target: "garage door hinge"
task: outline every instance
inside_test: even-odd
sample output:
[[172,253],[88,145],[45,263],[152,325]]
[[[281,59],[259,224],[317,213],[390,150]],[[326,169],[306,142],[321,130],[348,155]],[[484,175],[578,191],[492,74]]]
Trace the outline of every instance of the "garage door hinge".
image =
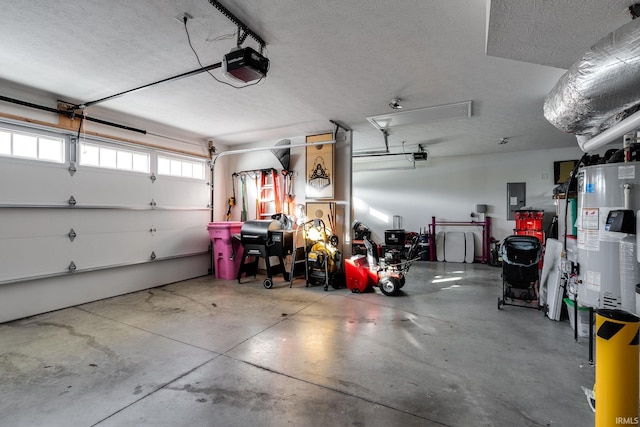
[[77,268],[74,262],[72,260],[68,267],[69,272],[74,272]]
[[153,260],[155,260],[157,257],[154,251],[153,250],[150,256],[150,259]]
[[73,228],[71,228],[68,234],[68,236],[71,242],[73,242],[77,235]]
[[74,163],[72,162],[70,163],[69,172],[71,176],[73,176],[77,170]]
[[76,200],[72,195],[68,201],[68,204],[71,206],[75,206],[77,202],[76,201]]
[[152,182],[152,183],[156,183],[155,182],[157,178],[153,172],[150,177],[150,178]]

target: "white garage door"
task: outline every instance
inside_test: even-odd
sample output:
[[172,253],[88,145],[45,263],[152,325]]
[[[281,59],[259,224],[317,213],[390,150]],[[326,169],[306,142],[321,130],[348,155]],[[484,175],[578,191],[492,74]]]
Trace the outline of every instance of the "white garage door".
[[[210,172],[205,159],[110,141],[80,138],[49,131],[0,123],[0,322],[108,296],[159,285],[157,277],[167,277],[166,283],[207,274],[210,263],[208,225],[210,216],[208,183]],[[54,303],[33,300],[33,286],[40,290],[39,295],[55,294]],[[123,284],[123,277],[130,277],[133,283]],[[29,301],[21,301],[20,294],[29,296]],[[16,305],[27,305],[32,308],[16,308]],[[123,275],[123,268],[132,274]],[[76,276],[83,276],[80,283]]]

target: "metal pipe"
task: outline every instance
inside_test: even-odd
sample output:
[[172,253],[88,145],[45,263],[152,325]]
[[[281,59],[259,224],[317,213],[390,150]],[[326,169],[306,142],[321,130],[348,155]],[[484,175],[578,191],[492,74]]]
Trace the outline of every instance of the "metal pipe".
[[623,185],[624,199],[624,209],[628,210],[631,209],[630,199],[631,195],[632,184],[626,183]]
[[411,170],[415,169],[415,162],[410,162],[410,165],[406,167],[400,167],[402,166],[394,167],[375,167],[367,169],[354,169],[353,172],[356,173],[377,172],[382,171],[403,170]]
[[294,148],[312,146],[328,144],[334,144],[337,142],[335,140],[326,141],[309,143],[303,143],[288,145],[280,146],[260,147],[244,149],[232,150],[222,152],[216,155],[213,161],[214,166],[218,158],[230,155],[241,154],[252,152],[263,151],[268,151],[276,149],[289,148]]
[[0,281],[0,285],[19,283],[45,279],[72,275],[83,273],[93,272],[111,269],[145,264],[154,263],[161,261],[171,260],[191,257],[196,256],[208,255],[209,251],[171,256],[146,260],[127,263],[114,264],[106,266],[93,267],[84,269],[77,269],[72,272],[68,271],[47,274],[35,276],[24,277]]
[[628,133],[640,128],[640,110],[610,128],[591,138],[585,135],[577,135],[578,145],[582,151],[587,152],[595,150],[611,142],[612,142]]
[[395,156],[401,155],[404,156],[411,156],[414,154],[412,153],[389,153],[385,151],[383,152],[378,152],[358,153],[351,156],[354,158],[361,158],[374,157]]
[[215,170],[215,164],[220,157],[225,157],[231,155],[241,154],[262,151],[278,150],[284,148],[293,148],[304,147],[328,144],[335,144],[337,140],[329,140],[331,141],[326,141],[310,143],[302,143],[283,146],[260,147],[254,148],[242,149],[226,151],[219,153],[213,160],[211,164],[211,221],[214,222],[214,192]]
[[381,149],[376,150],[360,151],[355,151],[352,153],[352,157],[361,157],[359,156],[365,157],[368,155],[378,155],[387,153],[387,150]]
[[[71,112],[65,110],[61,110],[56,108],[48,107],[11,98],[4,96],[0,96],[0,101],[7,102],[27,107],[71,117]],[[102,120],[87,116],[83,114],[83,119],[94,122],[131,131],[139,133],[146,134],[147,132],[143,130],[115,123]]]
[[3,101],[15,104],[45,111],[59,114],[63,113],[67,113],[69,112],[64,112],[55,108],[43,106],[36,104],[11,98],[4,96],[0,96],[0,101]]
[[[159,84],[195,75],[215,69],[220,68],[222,64],[220,62],[204,67],[203,67],[171,77],[170,77],[151,83],[135,88],[131,89],[93,101],[83,103],[75,106],[75,107],[80,108],[84,108],[119,97],[124,95],[130,93],[153,86]],[[87,117],[88,121],[91,119]]]

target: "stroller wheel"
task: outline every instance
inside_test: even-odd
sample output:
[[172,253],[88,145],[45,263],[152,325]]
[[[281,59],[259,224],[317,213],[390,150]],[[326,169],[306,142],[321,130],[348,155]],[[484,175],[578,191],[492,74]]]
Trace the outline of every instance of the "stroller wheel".
[[263,281],[263,286],[267,289],[271,289],[273,287],[273,283],[272,279],[268,278]]

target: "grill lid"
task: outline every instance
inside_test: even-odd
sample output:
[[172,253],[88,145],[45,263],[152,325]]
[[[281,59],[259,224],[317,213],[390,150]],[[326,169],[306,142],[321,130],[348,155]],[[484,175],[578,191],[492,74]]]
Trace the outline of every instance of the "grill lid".
[[241,228],[241,238],[242,242],[263,243],[269,239],[269,231],[280,229],[281,224],[278,220],[268,220],[255,220],[245,221]]

